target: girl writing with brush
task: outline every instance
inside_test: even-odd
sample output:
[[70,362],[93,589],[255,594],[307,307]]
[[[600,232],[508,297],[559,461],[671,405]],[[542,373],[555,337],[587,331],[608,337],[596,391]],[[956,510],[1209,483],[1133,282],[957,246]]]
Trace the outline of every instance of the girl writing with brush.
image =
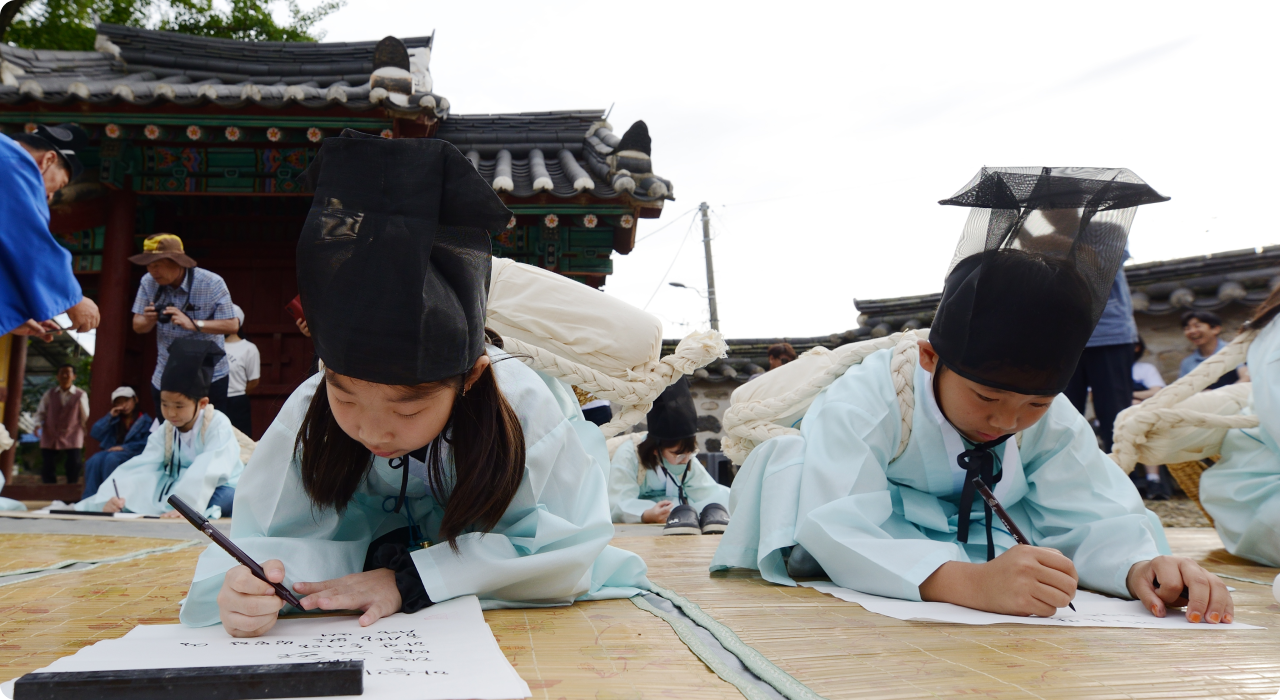
[[[1079,586],[1115,596],[1139,599],[1156,617],[1183,606],[1190,622],[1231,623],[1235,611],[1225,584],[1190,559],[1171,557],[1159,521],[1146,509],[1129,479],[1099,448],[1091,427],[1062,394],[1097,322],[1121,261],[1135,206],[1165,199],[1127,170],[1105,169],[986,169],[949,203],[974,207],[949,272],[928,340],[918,342],[918,363],[893,363],[895,348],[874,352],[823,389],[805,413],[799,435],[781,435],[758,445],[737,474],[730,503],[732,517],[711,568],[750,567],[772,582],[794,585],[794,577],[826,575],[840,586],[885,597],[946,602],[995,613],[1048,616],[1069,605]],[[1031,545],[1018,545],[976,493],[976,480],[992,490]],[[910,421],[902,418],[905,393]]]
[[[243,476],[231,537],[272,579],[297,591],[305,610],[361,609],[360,625],[463,595],[478,595],[486,608],[565,605],[577,600],[629,597],[648,587],[644,563],[636,555],[606,546],[613,534],[602,468],[580,442],[572,421],[583,421],[570,388],[510,359],[484,327],[491,250],[488,231],[504,229],[511,215],[467,159],[444,140],[382,139],[349,132],[326,141],[306,175],[316,195],[298,245],[298,278],[309,328],[323,368],[295,391],[266,432]],[[272,627],[283,604],[271,588],[214,546],[201,556],[181,619],[192,626],[220,623],[234,636],[257,636]]]

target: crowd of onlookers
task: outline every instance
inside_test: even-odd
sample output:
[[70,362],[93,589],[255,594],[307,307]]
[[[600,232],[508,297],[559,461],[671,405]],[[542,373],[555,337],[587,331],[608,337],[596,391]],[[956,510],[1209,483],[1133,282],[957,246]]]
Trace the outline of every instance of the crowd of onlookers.
[[[226,414],[235,428],[247,435],[252,435],[252,414],[249,396],[260,380],[260,356],[256,345],[238,335],[246,319],[243,310],[233,303],[225,282],[219,275],[201,268],[184,251],[180,237],[165,233],[147,238],[143,252],[129,260],[148,269],[139,286],[133,307],[132,328],[141,335],[156,331],[157,363],[149,385],[153,406],[160,406],[160,379],[168,362],[170,345],[182,338],[209,340],[225,351],[213,372],[209,398],[212,406]],[[84,495],[93,494],[117,467],[143,451],[149,435],[160,423],[142,409],[136,388],[124,385],[112,391],[112,408],[90,426],[89,394],[75,385],[75,367],[65,364],[58,369],[56,385],[42,396],[34,419],[42,457],[41,475],[43,483],[56,483],[59,463],[69,484],[79,482],[86,434],[98,442],[99,451],[83,464]]]

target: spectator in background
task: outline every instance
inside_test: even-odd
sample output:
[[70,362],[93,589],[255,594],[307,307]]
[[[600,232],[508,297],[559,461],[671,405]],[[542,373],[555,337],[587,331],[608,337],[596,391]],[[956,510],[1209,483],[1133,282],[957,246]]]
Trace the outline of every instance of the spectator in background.
[[[251,401],[247,393],[255,389],[260,380],[260,353],[255,344],[241,337],[238,331],[225,335],[225,350],[229,364],[227,409],[225,412],[234,427],[246,435],[252,437],[252,422]],[[233,312],[239,328],[243,326],[245,317],[243,310],[237,305],[233,305]]]
[[50,320],[61,313],[68,313],[74,330],[89,331],[97,327],[100,319],[96,304],[84,296],[72,270],[70,252],[56,241],[49,230],[50,213],[48,203],[56,192],[84,170],[73,149],[88,146],[87,133],[73,125],[65,124],[57,127],[38,126],[34,132],[0,136],[0,334],[35,335],[51,340],[48,329],[58,327]]
[[[1111,451],[1114,421],[1119,412],[1132,404],[1132,367],[1134,360],[1134,345],[1140,338],[1133,316],[1131,296],[1122,265],[1111,287],[1106,305],[1096,327],[1080,357],[1074,373],[1064,393],[1082,415],[1085,414],[1086,402],[1091,392],[1102,450]],[[1125,260],[1129,257],[1125,250]]]
[[[1140,361],[1146,351],[1145,341],[1140,336],[1134,348],[1134,362],[1132,371],[1133,391],[1132,405],[1136,405],[1153,396],[1167,384],[1154,364]],[[1168,480],[1163,478],[1161,465],[1144,465],[1145,478],[1135,469],[1131,477],[1142,496],[1149,500],[1168,500],[1171,495],[1171,485]]]
[[130,386],[122,386],[111,392],[112,407],[109,413],[98,420],[90,430],[90,436],[99,442],[100,451],[88,459],[85,464],[85,488],[81,499],[86,498],[96,493],[104,480],[112,474],[117,467],[143,451],[149,437],[152,418],[146,413],[141,411],[136,391]]
[[58,457],[62,455],[68,485],[77,483],[80,477],[82,452],[89,413],[89,400],[86,392],[74,385],[76,374],[74,368],[67,363],[59,367],[56,377],[58,383],[42,396],[36,412],[36,434],[40,439],[42,458],[42,482],[48,484],[57,483],[56,467]]
[[[151,390],[154,406],[160,407],[160,381],[168,359],[170,343],[180,338],[212,341],[221,351],[224,346],[224,335],[238,331],[238,323],[234,318],[232,300],[224,280],[219,275],[198,267],[196,261],[185,255],[181,239],[174,234],[160,233],[148,237],[144,242],[144,253],[128,258],[132,263],[145,266],[148,271],[142,278],[134,304],[132,327],[136,333],[145,334],[155,329],[157,333],[157,364],[151,380]],[[225,412],[227,405],[229,364],[223,356],[214,370],[207,396],[216,409]]]
[[[1181,319],[1184,336],[1193,344],[1195,350],[1180,363],[1180,377],[1187,375],[1209,357],[1225,346],[1226,342],[1220,339],[1222,328],[1222,319],[1212,311],[1194,310],[1185,312]],[[1248,381],[1247,366],[1242,365],[1228,372],[1206,389],[1215,389],[1242,381]]]
[[781,366],[797,359],[797,354],[794,348],[789,343],[783,342],[772,345],[768,350],[769,371],[775,369]]

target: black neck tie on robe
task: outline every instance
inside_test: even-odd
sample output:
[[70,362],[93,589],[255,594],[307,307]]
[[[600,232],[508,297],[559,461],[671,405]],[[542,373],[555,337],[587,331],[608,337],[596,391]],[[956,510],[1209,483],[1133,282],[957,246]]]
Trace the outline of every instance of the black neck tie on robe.
[[[1003,470],[995,473],[995,456],[991,451],[1010,438],[1011,434],[987,442],[976,444],[971,448],[960,453],[957,459],[958,466],[966,471],[959,507],[957,540],[962,543],[968,543],[968,539],[973,501],[976,494],[975,479],[979,479],[992,491],[1000,480]],[[987,544],[987,561],[995,559],[995,553],[992,529],[992,509],[984,499],[985,525]]]

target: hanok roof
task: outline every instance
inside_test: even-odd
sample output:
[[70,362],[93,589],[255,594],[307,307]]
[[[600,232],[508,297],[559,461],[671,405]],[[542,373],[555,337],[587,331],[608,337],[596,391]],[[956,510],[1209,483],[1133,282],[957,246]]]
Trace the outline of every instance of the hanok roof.
[[[1234,303],[1253,305],[1260,303],[1280,282],[1280,245],[1265,248],[1237,250],[1192,257],[1130,265],[1124,268],[1132,297],[1134,314],[1161,315],[1192,310],[1217,310]],[[855,300],[855,306],[860,311],[858,337],[879,337],[902,329],[928,326],[931,322],[942,294],[871,300]]]
[[[634,199],[642,201],[673,199],[671,182],[650,173],[622,173],[616,165],[611,169],[610,157],[621,151],[619,137],[613,133],[601,110],[577,110],[518,114],[456,115],[441,123],[435,137],[449,141],[465,154],[495,190],[520,198],[532,197],[543,192],[562,198],[572,197],[588,189],[595,198],[610,199],[627,192]],[[639,159],[648,164],[648,154],[635,153],[632,161]]]
[[[430,92],[428,75],[426,91],[403,96],[370,86],[376,42],[319,43],[299,42],[246,42],[103,24],[99,25],[95,51],[60,51],[20,49],[0,43],[0,104],[17,104],[29,101],[56,104],[80,102],[101,103],[121,101],[142,107],[165,102],[194,106],[209,103],[233,109],[251,103],[277,109],[293,103],[313,108],[340,106],[353,110],[365,110],[380,106],[412,114],[427,112],[441,119],[448,114],[448,100]],[[431,51],[432,37],[402,38],[406,48]]]

